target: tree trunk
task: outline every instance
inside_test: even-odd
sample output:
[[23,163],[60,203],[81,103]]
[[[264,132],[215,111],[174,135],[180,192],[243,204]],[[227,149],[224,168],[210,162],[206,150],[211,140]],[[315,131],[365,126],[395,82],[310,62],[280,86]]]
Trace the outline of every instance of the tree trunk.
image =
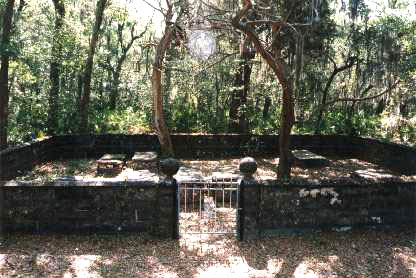
[[0,180],[0,244],[1,246],[4,240],[4,230],[3,226],[4,212],[4,195],[3,190],[4,182]]
[[333,79],[336,76],[333,74],[332,73],[331,77],[327,83],[327,87],[326,85],[324,92],[323,90],[322,100],[321,101],[317,119],[315,125],[315,134],[317,135],[321,133],[321,125],[323,114],[325,109],[325,105],[327,100],[327,96],[329,91],[329,84],[331,84]]
[[217,134],[219,129],[218,128],[220,114],[219,116],[219,102],[220,90],[220,86],[218,78],[218,72],[216,72],[215,75],[215,116],[214,129],[214,133]]
[[91,90],[91,86],[92,70],[95,51],[96,47],[99,37],[99,32],[103,18],[104,11],[108,0],[98,0],[96,8],[95,17],[95,21],[92,35],[89,47],[88,56],[85,67],[83,78],[83,93],[81,98],[79,110],[80,118],[80,124],[79,129],[80,133],[84,133],[88,131],[88,123],[89,107]]
[[259,53],[273,71],[281,86],[283,91],[282,98],[282,109],[279,139],[280,158],[279,165],[279,176],[283,179],[289,179],[291,170],[290,136],[294,121],[294,111],[293,88],[292,88],[290,75],[288,72],[288,67],[282,57],[280,46],[279,48],[281,37],[279,36],[280,26],[272,26],[272,36],[274,40],[272,43],[272,53],[268,51],[266,46],[260,40],[255,30],[241,21],[241,19],[252,7],[251,0],[246,0],[243,9],[238,12],[236,16],[232,20],[232,25],[246,34],[252,42],[255,48],[257,53]]
[[349,108],[348,106],[347,114],[346,127],[345,133],[350,136],[357,136],[357,131],[354,126],[353,119],[354,114],[355,114],[356,103],[354,100]]
[[9,92],[9,85],[8,87],[9,75],[8,71],[9,69],[9,54],[7,53],[7,47],[9,46],[12,23],[13,12],[14,4],[14,0],[8,0],[6,5],[3,11],[3,23],[2,29],[3,31],[1,41],[1,45],[6,48],[6,52],[3,48],[3,51],[1,55],[0,82],[0,150],[7,148],[8,144],[7,138],[8,114]]
[[290,135],[291,131],[294,121],[294,111],[293,90],[291,86],[290,82],[284,82],[280,81],[283,88],[281,120],[280,124],[279,141],[280,158],[279,163],[279,176],[283,179],[290,179],[292,156],[290,150]]
[[79,108],[81,104],[81,103],[83,88],[83,75],[80,73],[78,73],[77,76],[77,88],[76,103]]
[[174,154],[170,134],[165,122],[163,110],[163,105],[162,86],[161,82],[162,66],[163,61],[166,51],[170,45],[172,37],[172,30],[169,23],[171,16],[171,10],[169,10],[168,15],[166,21],[166,25],[163,36],[157,46],[155,57],[153,65],[152,78],[152,87],[154,119],[154,125],[157,131],[158,138],[160,143],[162,155],[165,156],[173,156]]
[[119,90],[120,76],[120,72],[115,71],[114,73],[113,71],[113,83],[111,88],[110,99],[110,110],[115,110],[117,106],[117,101],[119,97]]
[[248,129],[245,107],[247,102],[247,97],[249,89],[250,80],[251,72],[252,68],[250,62],[255,56],[255,52],[249,48],[250,42],[251,41],[247,38],[241,39],[240,48],[240,60],[239,65],[236,73],[233,86],[232,97],[230,107],[229,115],[230,119],[229,126],[229,131],[239,133],[246,133]]
[[165,76],[164,81],[163,91],[164,89],[163,102],[164,112],[166,112],[165,117],[165,119],[168,119],[168,122],[171,117],[171,112],[169,108],[170,94],[171,87],[172,81],[172,71],[170,66],[169,63],[174,60],[174,52],[172,48],[170,48],[166,50],[166,63],[164,64],[169,65],[165,68],[164,72]]
[[264,120],[268,119],[269,117],[269,111],[271,104],[271,98],[269,96],[265,96],[265,98],[263,110],[262,116]]
[[49,100],[48,123],[48,133],[51,135],[55,135],[57,131],[58,127],[58,110],[59,112],[58,102],[60,86],[60,72],[62,64],[61,57],[62,41],[60,37],[61,35],[64,17],[65,15],[65,8],[64,4],[62,0],[53,0],[53,5],[54,3],[56,17],[55,22],[55,27],[52,40],[52,48],[50,70],[50,75],[51,87],[49,93]]

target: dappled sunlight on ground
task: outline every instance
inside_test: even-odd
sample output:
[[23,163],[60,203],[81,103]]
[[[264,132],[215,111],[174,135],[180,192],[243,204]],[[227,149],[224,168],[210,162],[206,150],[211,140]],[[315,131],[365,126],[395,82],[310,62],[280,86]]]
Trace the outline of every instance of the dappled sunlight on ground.
[[70,278],[79,277],[104,278],[108,277],[181,278],[230,277],[265,278],[269,277],[296,278],[411,278],[416,277],[416,252],[415,231],[405,229],[404,231],[388,232],[363,231],[359,232],[306,234],[302,236],[281,236],[268,239],[239,242],[232,236],[206,235],[184,235],[179,241],[167,240],[156,240],[140,235],[27,235],[14,235],[7,237],[6,243],[0,246],[0,278],[21,277],[57,277]]
[[200,278],[223,277],[231,277],[236,278],[245,277],[250,278],[254,277],[265,278],[273,278],[277,274],[278,274],[283,262],[275,259],[270,259],[267,263],[266,269],[259,270],[249,266],[247,262],[243,258],[239,257],[234,257],[230,256],[226,263],[219,263],[208,266],[204,268],[199,269],[197,274],[193,277]]
[[413,250],[409,248],[396,248],[394,249],[395,257],[395,263],[393,267],[394,271],[399,272],[401,268],[405,267],[408,271],[410,276],[408,277],[416,277],[416,260],[414,247]]
[[88,278],[95,278],[102,277],[95,271],[91,270],[91,268],[97,260],[98,261],[102,259],[102,257],[101,256],[93,255],[82,255],[78,256],[73,256],[69,257],[69,261],[71,261],[71,264],[68,270],[64,273],[63,278],[83,277]]

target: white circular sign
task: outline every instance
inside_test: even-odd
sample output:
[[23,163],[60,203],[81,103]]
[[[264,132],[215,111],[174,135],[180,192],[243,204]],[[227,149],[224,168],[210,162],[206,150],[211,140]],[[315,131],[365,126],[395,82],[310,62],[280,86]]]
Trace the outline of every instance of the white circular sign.
[[188,47],[192,56],[197,57],[201,59],[206,60],[212,55],[216,52],[216,42],[215,37],[212,32],[204,30],[192,30],[189,37]]

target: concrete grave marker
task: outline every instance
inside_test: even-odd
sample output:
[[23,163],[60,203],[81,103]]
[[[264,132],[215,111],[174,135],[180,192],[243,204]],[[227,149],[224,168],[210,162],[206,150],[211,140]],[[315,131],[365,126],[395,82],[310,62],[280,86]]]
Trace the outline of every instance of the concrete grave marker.
[[123,168],[125,161],[126,155],[124,154],[104,154],[97,162],[98,166],[97,167],[97,174],[117,174],[121,172]]
[[300,149],[302,150],[293,150],[292,153],[294,158],[294,162],[296,166],[307,168],[320,167],[328,166],[331,162],[326,158],[310,151],[305,149]]
[[134,156],[132,157],[131,161],[128,162],[128,166],[133,169],[138,170],[142,170],[151,167],[158,167],[158,155],[156,152],[150,151],[148,152],[135,152]]

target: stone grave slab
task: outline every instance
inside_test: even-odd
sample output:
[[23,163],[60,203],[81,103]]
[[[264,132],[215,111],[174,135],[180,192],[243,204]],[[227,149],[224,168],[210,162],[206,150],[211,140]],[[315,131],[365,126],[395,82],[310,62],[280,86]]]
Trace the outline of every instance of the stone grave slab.
[[327,166],[330,164],[330,161],[326,158],[320,155],[314,153],[308,150],[302,149],[298,150],[293,150],[292,152],[294,160],[294,164],[297,166],[305,168],[315,168]]
[[241,180],[242,175],[234,173],[214,172],[213,171],[211,178],[212,182],[223,183],[227,183],[238,182],[240,178]]
[[181,166],[178,171],[176,175],[174,175],[174,177],[179,183],[184,182],[202,182],[206,180],[206,178],[201,171],[197,168],[189,167],[185,166]]
[[398,178],[389,173],[380,169],[376,169],[368,168],[370,169],[361,170],[357,170],[350,174],[351,178],[358,178],[364,180],[375,182],[394,181]]
[[141,170],[150,168],[154,168],[157,169],[159,160],[158,159],[158,155],[156,152],[150,151],[148,152],[135,152],[134,156],[132,158],[128,163],[129,167],[135,170]]
[[124,154],[105,154],[98,160],[97,161],[97,174],[117,174],[121,172],[123,168],[125,161],[126,155]]

